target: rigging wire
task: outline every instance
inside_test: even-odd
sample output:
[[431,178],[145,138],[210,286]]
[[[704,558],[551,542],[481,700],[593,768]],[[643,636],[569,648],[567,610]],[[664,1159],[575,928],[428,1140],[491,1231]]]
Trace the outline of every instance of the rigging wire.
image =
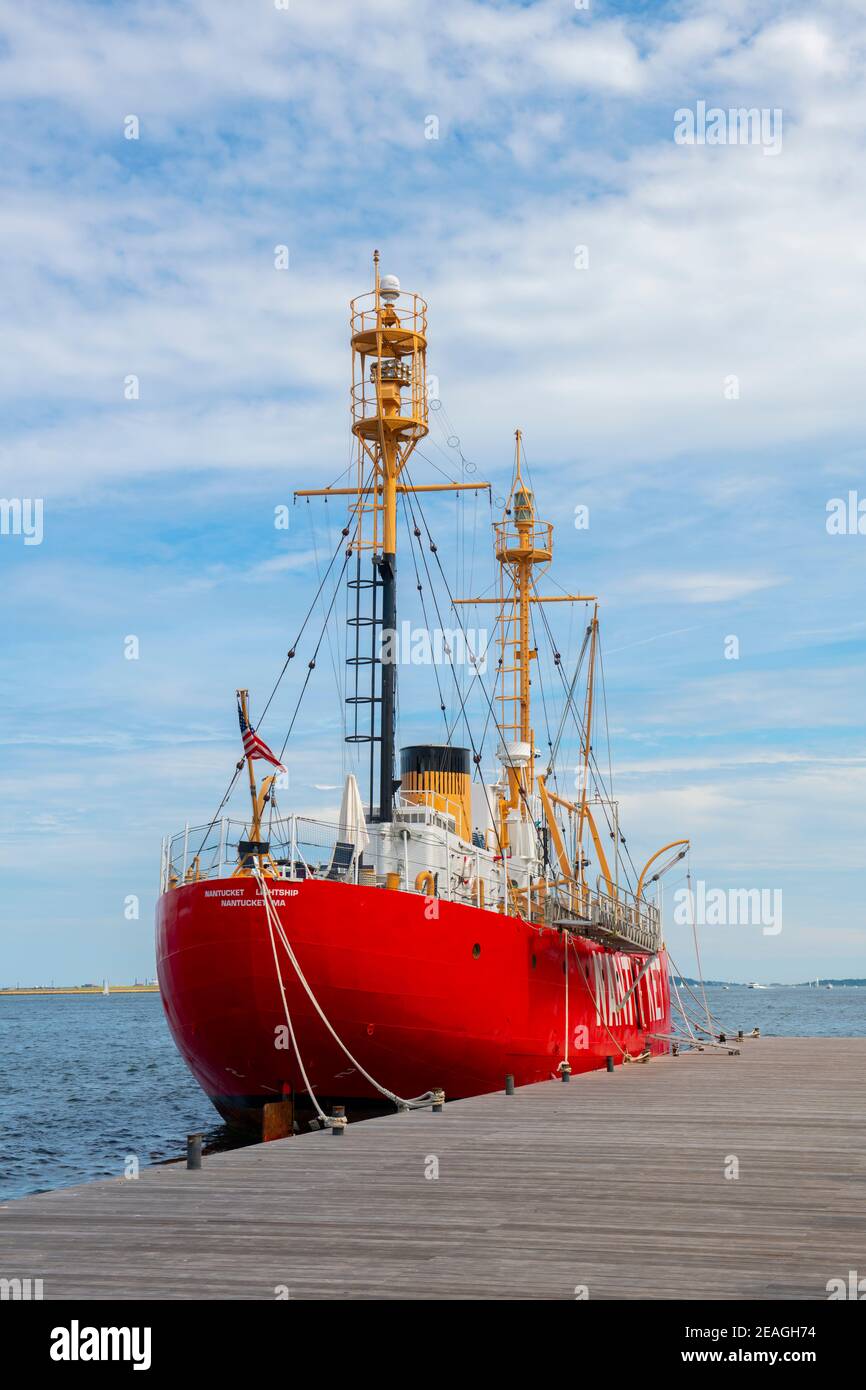
[[[599,794],[599,802],[606,825],[612,837],[614,833],[614,824],[608,812],[608,807],[604,797],[604,793],[612,801],[612,788],[608,792],[590,741],[590,770],[594,777]],[[578,667],[570,688],[566,688],[566,679],[562,667],[558,665],[563,686],[566,691],[566,701],[571,710],[578,729],[583,733],[584,729],[582,717],[574,702],[573,694],[577,676],[589,638],[591,627],[585,632],[584,641],[578,660]],[[621,843],[625,851],[633,877],[632,883],[636,886],[639,876],[625,837],[621,837]],[[549,640],[553,643],[552,633],[542,605],[541,612]]]
[[[429,633],[430,629],[423,586],[421,582],[409,521],[409,514],[406,499],[406,494],[401,494],[401,499],[403,506],[403,512],[416,581],[416,589],[419,594],[425,628]],[[434,660],[433,666],[439,701],[440,711],[442,712],[445,725],[446,743],[450,741],[449,736],[447,713],[437,664]]]
[[292,732],[305,693],[314,669],[318,655],[337,596],[340,590],[340,583],[348,565],[349,556],[345,555],[338,582],[335,587],[331,601],[311,659],[308,664],[307,673],[304,679],[287,732],[280,751],[279,760],[282,761],[285,750]]
[[[311,616],[317,605],[322,592],[346,537],[350,535],[350,527],[342,527],[341,535],[312,601],[307,609],[300,627],[287,653],[286,658],[254,728],[259,728],[276,694],[306,629]],[[215,814],[209,825],[199,851],[200,852],[230,795],[245,762],[242,758],[236,766],[234,774]],[[360,518],[356,518],[355,535],[351,537],[348,550],[351,549],[360,526]],[[312,668],[309,667],[302,691],[302,695],[309,680]],[[329,615],[339,588],[336,586],[329,610]],[[345,557],[341,573],[345,572],[348,557]],[[290,733],[300,702],[300,697],[290,728]],[[288,733],[282,747],[284,752],[289,737]],[[271,804],[271,817],[274,812]],[[370,484],[368,479],[365,487]],[[321,641],[321,635],[316,650]]]
[[706,1014],[708,1025],[712,1028],[708,1003],[707,1002],[698,939],[696,916],[691,880],[690,867],[687,873],[687,890],[696,960],[704,1008]]
[[343,543],[344,536],[348,534],[348,530],[344,529],[339,541],[313,599],[307,611],[300,628],[287,654],[286,659],[255,726],[259,728],[271,704],[291,661],[295,656],[297,648],[312,614],[318,602],[326,581],[336,560]]
[[198,849],[197,854],[200,855],[207,840],[222,811],[232,792],[244,765],[243,757],[237,764],[226,791],[211,821],[206,830]]
[[[466,646],[466,638],[461,619],[449,588],[439,556],[420,503],[418,503],[418,512],[427,533],[430,549],[436,560],[440,575],[464,637],[464,646]],[[413,520],[413,529],[418,541],[440,628],[444,628],[437,594],[431,579],[425,551],[421,543],[420,533],[413,505],[410,501],[409,505]],[[491,809],[491,819],[503,870],[506,905],[509,906],[510,892],[507,861],[499,830],[498,819]],[[480,768],[482,759],[483,743],[480,747],[476,746],[472,729],[467,720],[467,732],[476,768]],[[491,712],[493,707],[479,674],[479,684],[487,699]],[[449,663],[456,686],[457,680],[453,664]],[[404,496],[417,498],[417,494],[408,493]],[[460,695],[459,685],[457,689],[458,699]],[[487,798],[487,791],[485,787],[485,795]]]
[[[551,730],[548,714],[543,674],[540,661],[538,667],[538,683],[541,696],[543,716],[547,738],[548,750],[552,749]],[[530,608],[530,622],[533,648],[537,653],[538,645],[536,635],[534,610]],[[556,779],[554,770],[554,783],[556,786]]]
[[[465,647],[467,644],[465,630],[459,610],[447,580],[438,550],[431,533],[422,507],[419,502],[418,510],[428,537],[430,551],[433,555],[452,610],[454,613],[463,636]],[[500,728],[493,712],[493,704],[489,693],[479,672],[478,679],[479,687],[483,694],[493,715],[494,723]],[[517,780],[518,793],[529,814],[530,823],[534,824],[531,807],[525,791]],[[512,771],[516,774],[518,770],[509,756],[508,763]],[[467,727],[467,732],[472,740],[471,730]]]
[[[327,636],[327,643],[338,699],[340,721],[344,741],[347,733],[345,713],[346,708],[343,698],[343,692],[332,635],[329,629]],[[308,509],[310,525],[311,540],[317,577],[320,573],[320,567],[317,544],[312,516],[312,509]],[[328,523],[330,532],[330,517]]]

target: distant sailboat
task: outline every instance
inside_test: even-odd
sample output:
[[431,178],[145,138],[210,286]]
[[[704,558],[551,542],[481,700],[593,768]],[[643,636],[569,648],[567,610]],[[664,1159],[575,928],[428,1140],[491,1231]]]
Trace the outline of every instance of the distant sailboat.
[[106,978],[104,980],[102,992],[103,996],[108,996],[110,993],[109,986]]

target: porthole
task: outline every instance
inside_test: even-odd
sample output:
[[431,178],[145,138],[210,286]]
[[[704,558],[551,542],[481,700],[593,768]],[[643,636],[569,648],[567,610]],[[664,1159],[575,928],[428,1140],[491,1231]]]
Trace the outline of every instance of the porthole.
[[472,950],[472,954],[475,959],[479,958],[481,953],[481,948],[479,943],[474,943]]

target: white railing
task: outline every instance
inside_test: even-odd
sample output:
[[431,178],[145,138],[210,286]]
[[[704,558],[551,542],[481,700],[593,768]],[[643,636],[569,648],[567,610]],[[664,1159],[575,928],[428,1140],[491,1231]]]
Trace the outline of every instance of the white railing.
[[661,944],[661,925],[659,910],[643,901],[639,903],[630,891],[621,887],[615,895],[603,890],[599,879],[595,892],[586,887],[561,886],[557,888],[555,898],[558,924],[570,926],[575,932],[614,949],[656,954]]
[[[237,869],[241,857],[238,846],[248,840],[248,823],[231,818],[222,818],[208,825],[189,827],[162,842],[160,891],[183,883],[229,876]],[[287,878],[316,876],[326,870],[332,861],[333,850],[340,839],[339,826],[304,817],[291,816],[278,818],[262,827],[263,840],[268,843],[270,856]]]
[[[287,880],[335,877],[349,881],[427,892],[430,884],[415,890],[421,874],[433,875],[435,895],[450,900],[494,906],[504,895],[504,874],[487,853],[448,834],[452,818],[425,805],[406,807],[380,841],[377,826],[370,826],[371,844],[362,856],[335,853],[337,846],[345,843],[345,833],[335,824],[295,815],[277,819],[262,827],[262,842],[267,844],[270,864]],[[242,856],[239,846],[248,841],[248,823],[230,818],[222,818],[210,825],[185,826],[183,831],[163,841],[160,865],[160,892],[192,882],[232,876],[238,869]],[[438,831],[431,842],[412,834],[418,829]]]
[[[451,818],[423,804],[404,803],[391,826],[379,840],[379,826],[370,825],[371,844],[361,857],[335,850],[345,840],[339,825],[301,816],[276,817],[261,829],[271,863],[284,879],[328,878],[428,894],[431,884],[419,875],[433,875],[433,895],[452,901],[517,914],[540,924],[560,926],[615,949],[655,954],[662,940],[658,908],[638,901],[624,888],[615,897],[598,886],[595,891],[560,882],[533,879],[528,866],[504,865],[492,853],[445,833]],[[163,841],[160,862],[160,892],[201,880],[231,877],[238,869],[242,856],[239,846],[248,841],[248,823],[231,818],[221,818],[212,824],[189,827]],[[439,830],[440,835],[426,840],[412,835],[416,827]]]

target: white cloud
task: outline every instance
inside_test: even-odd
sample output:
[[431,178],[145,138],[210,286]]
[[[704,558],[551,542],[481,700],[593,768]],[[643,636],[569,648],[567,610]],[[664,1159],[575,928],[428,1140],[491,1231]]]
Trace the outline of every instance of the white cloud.
[[758,574],[707,572],[654,571],[639,574],[630,578],[622,587],[645,601],[656,601],[666,596],[692,604],[709,604],[733,601],[787,582],[781,578]]
[[[670,455],[794,444],[866,425],[858,365],[858,329],[865,314],[862,181],[853,173],[862,150],[864,103],[849,110],[848,98],[862,83],[862,16],[821,6],[805,20],[755,29],[745,10],[720,21],[711,9],[677,22],[582,20],[560,3],[500,9],[451,0],[407,34],[397,6],[336,4],[315,15],[198,4],[196,24],[174,6],[150,5],[133,28],[120,12],[84,9],[73,24],[63,7],[10,8],[6,93],[49,98],[105,132],[78,131],[78,143],[105,142],[101,157],[61,199],[29,178],[6,191],[7,225],[0,248],[14,290],[5,323],[17,349],[7,368],[6,399],[62,402],[70,415],[12,442],[3,467],[63,488],[70,454],[78,460],[77,478],[130,477],[188,461],[220,468],[331,467],[347,445],[345,302],[367,282],[370,234],[339,238],[317,205],[325,176],[337,199],[387,156],[384,141],[402,146],[397,175],[410,181],[385,251],[389,264],[430,296],[432,356],[450,411],[482,460],[501,445],[475,424],[477,402],[505,433],[516,414],[536,455],[575,460],[586,478],[618,465],[623,485]],[[684,74],[693,61],[717,84],[719,101],[737,98],[775,54],[795,99],[808,74],[805,109],[787,108],[784,155],[768,161],[757,148],[676,148],[671,137]],[[491,207],[458,185],[467,149],[487,141],[497,162],[508,150],[541,180],[525,197],[518,184]],[[577,174],[637,91],[636,127],[596,188]],[[159,140],[146,130],[134,151],[116,125],[139,91],[153,104]],[[185,173],[156,186],[135,176],[135,158],[154,155]],[[429,159],[456,190],[445,200],[412,184],[415,169]],[[280,205],[289,169],[291,183],[313,180],[304,215]],[[243,123],[246,146],[236,156],[213,127],[220,115]],[[590,113],[561,104],[600,83],[612,90]],[[423,115],[441,106],[446,133],[438,143],[423,141]],[[121,384],[130,371],[141,377],[141,400],[125,412]],[[263,123],[254,131],[235,103],[265,102]],[[274,272],[271,247],[285,238],[293,269]],[[731,373],[739,378],[739,400],[725,400],[722,384]],[[589,246],[589,270],[572,265],[577,243]],[[62,116],[62,138],[75,142],[76,126]],[[192,137],[185,126],[195,112],[204,129]],[[291,405],[275,414],[274,398],[291,394]]]
[[[466,454],[497,482],[508,469],[512,428],[520,423],[542,496],[564,515],[589,495],[594,517],[585,538],[557,531],[558,560],[586,588],[612,595],[621,633],[611,700],[627,749],[661,747],[665,754],[625,763],[624,809],[637,842],[655,844],[661,825],[692,831],[711,865],[793,874],[817,840],[838,871],[858,853],[863,768],[849,730],[862,724],[860,667],[754,670],[754,655],[798,643],[857,586],[854,551],[823,547],[823,490],[859,478],[866,413],[860,363],[866,292],[863,245],[866,16],[861,5],[823,2],[794,11],[771,0],[739,0],[615,18],[582,15],[560,0],[518,6],[451,0],[407,12],[404,0],[339,0],[277,12],[271,4],[17,5],[6,0],[0,77],[18,158],[5,167],[0,254],[6,267],[3,492],[46,495],[46,540],[38,555],[16,556],[4,592],[25,634],[15,668],[30,721],[7,787],[6,817],[24,826],[35,777],[63,868],[79,864],[88,819],[117,827],[121,873],[151,874],[155,836],[220,796],[234,752],[231,696],[235,680],[266,691],[296,617],[308,538],[274,539],[271,508],[299,484],[338,476],[349,458],[347,299],[368,286],[371,249],[430,301],[430,365]],[[784,152],[674,146],[673,111],[695,101],[784,107]],[[338,721],[322,702],[296,765],[298,794],[313,800],[313,778],[339,765]],[[720,644],[732,610],[755,617],[740,669],[708,667],[707,643]],[[133,673],[117,655],[132,613],[148,624],[148,659]],[[205,553],[194,542],[215,515],[260,527],[253,547],[224,527]],[[140,492],[151,501],[140,522],[149,545],[122,552],[113,524],[128,524]],[[251,621],[247,579],[275,589],[269,606]],[[273,270],[273,246],[285,242],[292,257],[287,274]],[[123,141],[122,118],[140,115],[141,141]],[[122,400],[126,374],[140,376],[141,400]],[[440,116],[440,141],[424,141],[424,117]],[[98,758],[88,736],[97,716],[105,733]],[[574,268],[575,245],[589,246],[589,270]],[[750,755],[748,738],[788,742]],[[740,398],[725,399],[722,383],[734,374]]]

